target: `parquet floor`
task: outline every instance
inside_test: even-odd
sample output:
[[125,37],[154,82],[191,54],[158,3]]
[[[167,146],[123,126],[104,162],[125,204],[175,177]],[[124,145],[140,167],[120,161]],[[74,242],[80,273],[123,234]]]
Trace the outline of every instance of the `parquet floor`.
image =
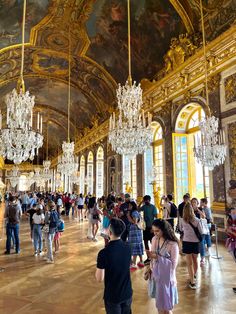
[[[103,245],[102,238],[97,244],[86,239],[86,223],[79,223],[71,219],[66,222],[66,230],[61,239],[61,251],[55,258],[55,265],[45,264],[41,257],[34,257],[32,244],[29,238],[29,226],[25,219],[21,224],[20,238],[21,242],[21,254],[6,256],[2,254],[5,248],[5,238],[4,231],[0,245],[0,266],[5,268],[4,272],[0,273],[0,314],[26,314],[30,313],[47,314],[90,314],[94,313],[99,314],[105,313],[102,300],[103,284],[96,283],[94,276],[97,252]],[[233,262],[222,245],[219,253],[224,256],[224,260],[215,260],[210,258],[205,267],[199,271],[198,280],[200,286],[195,292],[186,287],[187,274],[184,257],[181,257],[178,270],[179,305],[175,308],[174,313],[179,314],[219,314],[225,314],[236,313],[236,297],[233,293],[231,288],[236,285],[236,266]],[[143,278],[143,270],[139,270],[132,275],[132,280],[134,292],[133,309],[133,314],[150,314],[157,313],[155,307],[154,300],[149,299],[147,295],[147,285]],[[0,227],[2,231],[2,218]]]

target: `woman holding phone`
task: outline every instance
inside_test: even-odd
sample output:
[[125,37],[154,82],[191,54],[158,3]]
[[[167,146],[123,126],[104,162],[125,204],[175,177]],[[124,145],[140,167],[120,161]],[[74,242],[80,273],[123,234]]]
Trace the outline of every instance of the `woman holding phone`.
[[146,251],[147,255],[151,260],[151,265],[152,275],[155,281],[156,289],[155,300],[156,298],[156,305],[159,314],[171,314],[173,309],[174,305],[178,303],[178,296],[176,274],[176,270],[178,262],[179,250],[179,242],[170,224],[166,220],[162,219],[155,219],[152,225],[152,229],[154,233],[152,241],[151,251]]

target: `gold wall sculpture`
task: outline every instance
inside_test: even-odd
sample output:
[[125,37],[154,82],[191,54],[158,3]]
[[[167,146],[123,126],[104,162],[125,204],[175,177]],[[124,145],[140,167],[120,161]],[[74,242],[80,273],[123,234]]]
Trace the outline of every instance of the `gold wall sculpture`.
[[236,122],[235,122],[228,124],[228,132],[229,148],[230,166],[231,179],[234,180],[236,180]]
[[236,101],[236,73],[230,76],[225,79],[225,95],[226,105]]

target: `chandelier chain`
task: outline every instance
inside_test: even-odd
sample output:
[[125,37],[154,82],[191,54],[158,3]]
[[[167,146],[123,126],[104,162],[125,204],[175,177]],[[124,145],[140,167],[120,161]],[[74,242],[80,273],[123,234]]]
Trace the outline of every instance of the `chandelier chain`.
[[200,4],[201,20],[202,35],[203,45],[204,60],[205,74],[205,83],[206,101],[208,108],[209,106],[209,101],[208,84],[208,69],[206,49],[206,38],[205,29],[204,20],[203,7],[202,0],[200,0]]

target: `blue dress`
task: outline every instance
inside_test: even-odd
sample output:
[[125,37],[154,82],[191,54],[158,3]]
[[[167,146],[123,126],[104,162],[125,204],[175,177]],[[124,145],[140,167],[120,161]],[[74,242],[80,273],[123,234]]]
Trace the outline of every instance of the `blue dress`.
[[[131,246],[132,256],[144,255],[143,241],[142,234],[142,230],[138,228],[138,226],[137,225],[132,223],[130,226],[129,231],[128,240]],[[132,217],[135,218],[140,218],[140,214],[136,211],[135,210],[132,214]]]

